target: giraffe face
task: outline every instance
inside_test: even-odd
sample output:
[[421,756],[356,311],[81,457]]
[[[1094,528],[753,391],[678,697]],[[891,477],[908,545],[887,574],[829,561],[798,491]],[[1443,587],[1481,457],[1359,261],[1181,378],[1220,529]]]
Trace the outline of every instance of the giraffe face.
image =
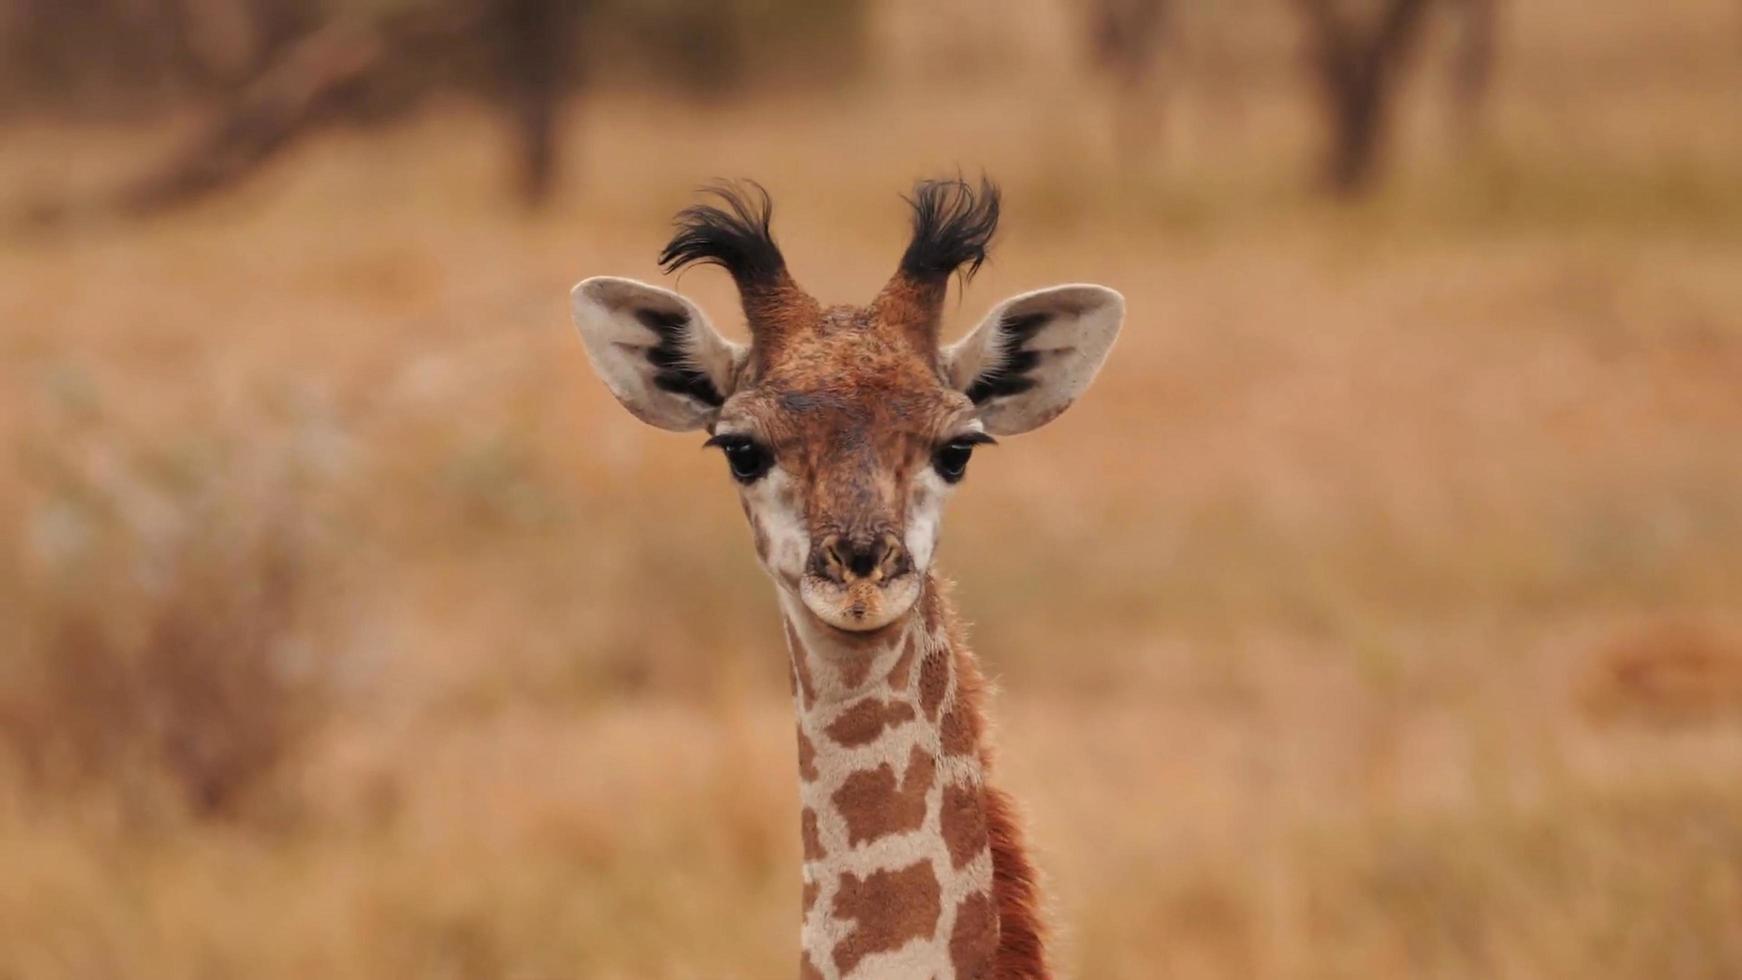
[[856,632],[877,630],[903,617],[912,606],[935,552],[944,500],[964,477],[974,447],[991,441],[971,399],[949,385],[931,360],[909,346],[871,309],[840,308],[820,312],[815,325],[782,347],[779,357],[757,367],[723,403],[709,442],[722,448],[751,525],[758,557],[774,581],[829,627]]
[[759,557],[778,585],[828,628],[856,632],[883,630],[912,609],[937,544],[942,506],[977,445],[1039,427],[1062,413],[1085,389],[1107,356],[1123,316],[1123,298],[1105,286],[1065,285],[1018,295],[993,308],[980,325],[951,346],[937,343],[943,304],[952,272],[970,273],[984,260],[1000,207],[996,188],[984,181],[978,191],[959,181],[921,182],[914,191],[914,235],[895,275],[867,307],[822,307],[792,281],[769,229],[771,207],[765,193],[727,187],[716,192],[724,207],[698,206],[679,214],[679,231],[660,258],[669,271],[697,262],[725,267],[738,285],[753,343],[746,346],[724,339],[695,305],[673,292],[626,279],[600,277],[582,281],[572,292],[573,314],[594,369],[635,416],[663,429],[706,430],[725,456],[753,530]]

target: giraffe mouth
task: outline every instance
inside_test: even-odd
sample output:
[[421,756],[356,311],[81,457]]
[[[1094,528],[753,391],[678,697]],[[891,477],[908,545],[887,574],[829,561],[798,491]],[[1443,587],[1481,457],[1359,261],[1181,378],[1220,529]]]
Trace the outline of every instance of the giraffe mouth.
[[867,632],[880,629],[901,618],[912,608],[919,593],[919,575],[910,572],[879,581],[859,580],[843,584],[821,576],[805,575],[800,583],[800,598],[813,615],[827,625],[848,632]]

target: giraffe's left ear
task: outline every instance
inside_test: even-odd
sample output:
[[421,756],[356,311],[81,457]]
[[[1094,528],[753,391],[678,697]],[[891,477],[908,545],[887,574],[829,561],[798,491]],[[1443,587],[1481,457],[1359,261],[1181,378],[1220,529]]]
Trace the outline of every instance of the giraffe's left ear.
[[628,279],[599,276],[582,281],[571,291],[572,315],[595,370],[617,398],[637,417],[664,430],[685,431],[704,428],[713,420],[732,387],[746,355],[746,347],[726,340],[716,331],[701,310],[677,293]]
[[976,403],[983,426],[994,435],[1012,435],[1035,429],[1061,414],[1086,389],[1102,365],[1116,337],[1124,315],[1124,299],[1118,292],[1098,285],[1070,284],[1021,294],[995,307],[981,324],[960,341],[941,350],[941,362],[952,384]]

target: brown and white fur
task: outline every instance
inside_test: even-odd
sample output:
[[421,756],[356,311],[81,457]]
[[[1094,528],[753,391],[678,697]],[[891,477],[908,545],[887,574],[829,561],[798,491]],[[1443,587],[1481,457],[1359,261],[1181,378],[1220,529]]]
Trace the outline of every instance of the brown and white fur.
[[774,581],[785,626],[798,719],[803,883],[800,978],[1049,978],[1034,875],[1009,798],[989,784],[981,676],[933,563],[942,508],[977,445],[1038,427],[1064,411],[1093,379],[1116,337],[1125,306],[1118,293],[1100,286],[1068,285],[1022,294],[999,305],[967,337],[948,347],[937,343],[942,307],[951,274],[971,275],[984,259],[999,216],[998,190],[953,180],[921,182],[912,199],[914,234],[892,280],[867,307],[822,306],[795,285],[771,236],[768,195],[753,184],[714,187],[719,204],[687,208],[661,260],[669,272],[695,262],[721,265],[738,284],[752,340],[747,346],[725,340],[696,306],[673,292],[626,279],[588,278],[572,291],[574,317],[596,371],[632,414],[662,429],[707,430],[728,459],[762,564]]

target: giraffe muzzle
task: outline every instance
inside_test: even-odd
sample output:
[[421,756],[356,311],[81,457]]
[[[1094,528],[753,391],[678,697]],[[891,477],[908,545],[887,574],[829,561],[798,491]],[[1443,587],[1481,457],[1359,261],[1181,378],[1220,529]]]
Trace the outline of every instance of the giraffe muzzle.
[[823,536],[813,548],[799,592],[806,606],[822,621],[837,628],[856,632],[878,629],[905,614],[918,594],[918,577],[903,542],[894,533],[884,532],[877,534],[850,535],[830,534]]
[[810,571],[840,585],[850,586],[862,580],[875,584],[893,579],[911,570],[911,564],[901,540],[894,533],[884,532],[880,534],[848,536],[832,533],[822,539],[813,553]]

